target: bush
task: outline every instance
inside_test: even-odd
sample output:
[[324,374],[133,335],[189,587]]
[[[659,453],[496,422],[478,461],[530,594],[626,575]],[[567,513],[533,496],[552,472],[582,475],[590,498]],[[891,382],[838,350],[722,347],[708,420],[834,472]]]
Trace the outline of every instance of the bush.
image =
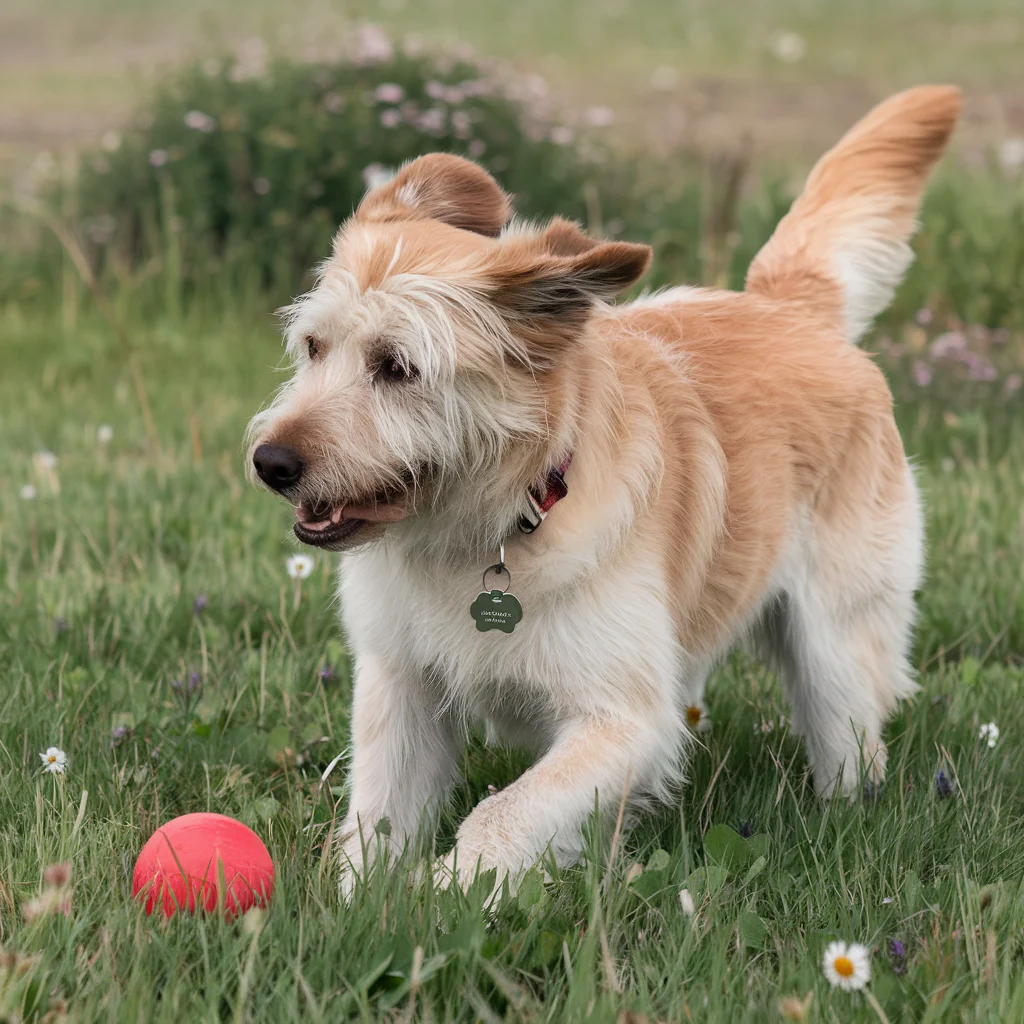
[[[542,83],[462,58],[395,52],[387,40],[373,34],[350,58],[329,63],[231,58],[189,64],[163,83],[120,141],[85,156],[74,190],[57,197],[62,219],[73,220],[99,274],[136,290],[150,278],[159,284],[161,309],[174,313],[184,297],[207,290],[220,301],[269,290],[268,304],[304,287],[309,269],[328,254],[331,236],[381,172],[426,152],[440,149],[477,159],[515,196],[518,213],[528,217],[569,216],[599,235],[648,241],[657,255],[644,284],[705,283],[741,288],[746,268],[792,199],[781,175],[750,184],[742,159],[710,161],[685,152],[659,161],[611,150],[598,129],[552,120]],[[948,163],[928,194],[917,241],[918,259],[882,323],[889,328],[909,322],[922,307],[932,310],[935,328],[958,323],[1024,328],[1019,282],[1024,278],[1024,192],[993,175],[967,174]],[[52,294],[62,264],[65,296],[71,267],[50,238],[26,258],[24,244],[5,245],[4,290],[19,298]]]
[[531,216],[561,211],[572,217],[587,219],[586,179],[598,174],[607,152],[593,139],[572,146],[573,128],[549,123],[539,99],[518,81],[499,77],[468,61],[400,54],[387,60],[354,59],[335,63],[308,64],[279,59],[255,75],[237,59],[189,65],[164,85],[114,152],[95,153],[83,163],[77,200],[83,232],[95,263],[134,268],[155,262],[184,282],[199,282],[227,271],[266,286],[287,282],[294,290],[300,273],[327,254],[332,234],[383,170],[435,149],[476,158],[515,194],[518,212]]

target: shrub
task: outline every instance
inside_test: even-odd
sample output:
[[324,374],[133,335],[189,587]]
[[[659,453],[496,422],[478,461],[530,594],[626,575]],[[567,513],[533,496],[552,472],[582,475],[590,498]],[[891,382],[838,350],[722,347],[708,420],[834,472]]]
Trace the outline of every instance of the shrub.
[[137,268],[156,261],[168,275],[196,283],[227,271],[266,286],[287,282],[294,289],[300,272],[327,254],[332,233],[383,171],[430,150],[444,150],[477,159],[516,195],[517,210],[528,217],[557,211],[587,219],[586,179],[598,174],[607,151],[593,138],[575,145],[574,129],[548,121],[538,88],[487,71],[466,60],[398,54],[386,60],[366,58],[311,64],[278,59],[256,74],[237,59],[189,65],[164,84],[114,152],[96,152],[82,164],[78,200],[82,231],[96,263]]

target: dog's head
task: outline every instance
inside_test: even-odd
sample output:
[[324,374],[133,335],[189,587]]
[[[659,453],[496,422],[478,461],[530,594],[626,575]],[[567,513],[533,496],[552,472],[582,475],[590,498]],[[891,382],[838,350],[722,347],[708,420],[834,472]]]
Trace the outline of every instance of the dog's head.
[[511,203],[493,179],[476,164],[450,155],[432,154],[408,164],[388,185],[368,194],[338,234],[315,287],[287,310],[287,348],[295,370],[270,407],[252,420],[250,462],[256,477],[296,506],[296,534],[303,542],[337,551],[380,535],[389,525],[443,512],[450,520],[477,515],[515,520],[522,489],[546,471],[559,445],[571,444],[568,401],[573,392],[573,352],[580,350],[595,303],[609,299],[643,275],[651,256],[647,246],[594,240],[560,218],[543,227],[510,225]]

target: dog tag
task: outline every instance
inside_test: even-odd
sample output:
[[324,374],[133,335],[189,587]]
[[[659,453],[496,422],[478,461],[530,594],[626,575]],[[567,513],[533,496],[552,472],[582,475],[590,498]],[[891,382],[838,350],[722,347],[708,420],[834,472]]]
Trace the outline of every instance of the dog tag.
[[485,570],[483,577],[484,590],[479,594],[470,607],[470,613],[476,623],[477,630],[481,632],[497,629],[510,635],[523,616],[522,606],[515,596],[499,589],[487,589],[487,575],[492,572],[506,575],[511,586],[511,574],[501,561]]

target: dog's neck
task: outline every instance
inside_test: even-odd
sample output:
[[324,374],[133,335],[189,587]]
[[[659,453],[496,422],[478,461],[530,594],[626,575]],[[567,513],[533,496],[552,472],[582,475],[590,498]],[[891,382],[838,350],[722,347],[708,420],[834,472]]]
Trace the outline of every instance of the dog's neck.
[[[543,493],[548,475],[573,456],[567,479],[569,495],[536,530],[537,542],[525,537],[526,548],[549,549],[553,537],[578,520],[586,520],[608,536],[597,548],[608,551],[625,526],[646,504],[656,487],[660,466],[648,466],[630,455],[636,439],[626,429],[625,405],[635,403],[635,397],[625,394],[622,372],[599,337],[584,339],[571,373],[564,374],[556,399],[546,411],[548,430],[544,439],[511,442],[500,458],[468,479],[460,479],[430,502],[432,506],[389,535],[388,542],[397,546],[402,556],[426,567],[440,565],[476,572],[480,566],[497,561],[499,543],[520,538],[519,519],[529,511],[528,489]],[[656,429],[640,414],[628,421],[644,430]]]

